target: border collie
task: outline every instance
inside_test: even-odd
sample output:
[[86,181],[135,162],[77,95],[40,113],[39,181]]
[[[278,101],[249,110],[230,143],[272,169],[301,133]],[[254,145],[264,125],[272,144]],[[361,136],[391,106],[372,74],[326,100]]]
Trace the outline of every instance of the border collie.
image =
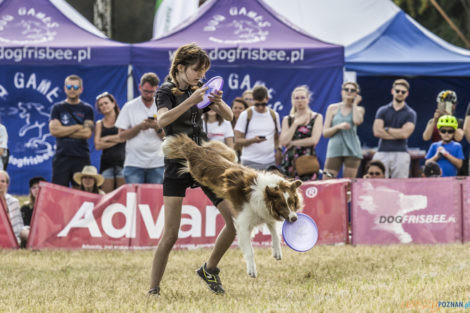
[[273,257],[279,261],[282,257],[280,238],[276,224],[284,220],[291,222],[297,221],[297,211],[303,208],[303,198],[298,188],[301,184],[300,180],[290,181],[272,172],[260,171],[246,167],[237,163],[236,153],[221,142],[215,141],[206,142],[200,147],[185,134],[166,137],[161,148],[168,159],[182,159],[182,164],[186,165],[180,172],[189,172],[198,183],[208,187],[219,197],[227,200],[232,204],[234,221],[238,236],[238,242],[247,264],[247,274],[255,278],[257,274],[251,239],[251,234],[254,227],[265,223],[270,231],[272,238]]

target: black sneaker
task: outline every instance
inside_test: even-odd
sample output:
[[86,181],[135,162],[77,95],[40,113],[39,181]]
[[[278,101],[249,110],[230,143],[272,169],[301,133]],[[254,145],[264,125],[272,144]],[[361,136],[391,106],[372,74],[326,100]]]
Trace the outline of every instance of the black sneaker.
[[222,286],[221,281],[218,275],[220,271],[217,267],[215,270],[208,270],[206,266],[206,264],[205,264],[199,268],[196,272],[201,279],[205,282],[212,292],[216,293],[217,294],[222,294],[226,293]]
[[153,288],[148,291],[148,295],[151,296],[160,296],[160,287],[156,287],[154,288]]

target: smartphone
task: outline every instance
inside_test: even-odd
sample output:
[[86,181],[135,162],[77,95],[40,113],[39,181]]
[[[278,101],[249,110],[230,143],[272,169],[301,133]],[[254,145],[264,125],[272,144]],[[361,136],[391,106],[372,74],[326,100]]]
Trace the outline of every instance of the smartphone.
[[266,136],[257,136],[261,139],[266,139]]
[[155,120],[155,117],[153,116],[149,116],[148,119],[151,120]]

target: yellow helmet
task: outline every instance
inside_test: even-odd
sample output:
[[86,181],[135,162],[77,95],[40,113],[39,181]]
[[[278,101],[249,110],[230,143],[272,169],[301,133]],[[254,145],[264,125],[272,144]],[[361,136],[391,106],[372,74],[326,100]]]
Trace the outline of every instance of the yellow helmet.
[[439,129],[442,127],[450,127],[454,128],[454,130],[458,128],[458,124],[457,120],[454,116],[448,115],[444,115],[440,117],[437,123],[437,128]]

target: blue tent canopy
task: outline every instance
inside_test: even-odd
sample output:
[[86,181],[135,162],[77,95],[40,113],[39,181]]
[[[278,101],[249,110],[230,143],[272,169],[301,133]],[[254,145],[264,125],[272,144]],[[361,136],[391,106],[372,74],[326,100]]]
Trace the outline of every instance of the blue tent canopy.
[[357,72],[360,76],[375,75],[420,76],[470,76],[470,51],[453,46],[432,34],[412,19],[401,10],[396,16],[369,35],[350,45],[346,49],[346,69]]
[[[51,105],[66,98],[63,85],[66,76],[77,73],[83,80],[85,89],[80,99],[93,105],[98,94],[107,91],[115,95],[121,106],[127,98],[127,74],[130,61],[130,45],[109,40],[90,24],[63,0],[4,0],[0,5],[0,109],[1,123],[6,126],[8,134],[8,147],[10,151],[10,162],[7,169],[12,179],[9,192],[15,194],[28,194],[28,180],[33,176],[44,176],[48,181],[51,177],[52,158],[55,153],[55,138],[50,135],[48,127]],[[100,151],[94,150],[92,138],[90,141],[92,164],[99,166]]]

